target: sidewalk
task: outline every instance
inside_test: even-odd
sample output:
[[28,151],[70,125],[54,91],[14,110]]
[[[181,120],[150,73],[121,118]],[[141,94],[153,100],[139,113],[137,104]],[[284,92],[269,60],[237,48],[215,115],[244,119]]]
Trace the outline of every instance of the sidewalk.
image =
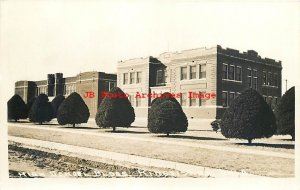
[[128,162],[143,165],[150,167],[166,168],[178,170],[178,171],[188,173],[194,175],[208,177],[238,177],[236,178],[245,177],[256,177],[265,178],[267,177],[240,172],[217,169],[188,164],[157,159],[120,153],[112,152],[89,148],[70,145],[65,144],[39,140],[9,136],[8,140],[26,145],[47,148],[54,150],[61,151],[67,151],[66,155],[70,155],[69,153],[77,154],[77,156],[85,155],[102,158],[108,159],[120,162]]

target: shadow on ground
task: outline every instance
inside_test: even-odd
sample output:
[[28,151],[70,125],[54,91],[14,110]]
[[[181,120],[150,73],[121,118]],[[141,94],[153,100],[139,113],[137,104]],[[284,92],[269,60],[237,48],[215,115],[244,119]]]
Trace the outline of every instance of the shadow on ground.
[[294,145],[292,144],[275,144],[259,143],[254,143],[250,144],[246,143],[235,143],[239,145],[252,146],[260,146],[264,147],[279,148],[290,149],[294,149]]
[[158,135],[157,137],[173,138],[184,139],[200,140],[219,140],[223,141],[228,139],[215,138],[211,137],[202,137],[194,136],[178,135],[171,135],[168,137],[165,135]]
[[121,130],[117,130],[113,132],[111,129],[110,131],[106,131],[104,132],[111,133],[124,133],[139,134],[145,134],[150,132],[136,131],[131,131]]
[[72,129],[89,129],[90,131],[90,129],[94,130],[98,129],[99,131],[100,128],[86,127],[80,127],[74,126],[76,127],[70,126],[66,126],[61,128]]

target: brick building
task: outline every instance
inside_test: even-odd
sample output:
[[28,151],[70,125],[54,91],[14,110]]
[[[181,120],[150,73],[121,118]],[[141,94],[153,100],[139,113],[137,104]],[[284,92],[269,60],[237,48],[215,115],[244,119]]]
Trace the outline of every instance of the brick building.
[[[90,112],[90,117],[95,117],[96,112],[97,108],[101,101],[100,95],[102,91],[108,91],[116,85],[116,74],[109,74],[102,72],[87,72],[81,73],[73,77],[68,77],[64,78],[62,73],[50,74],[47,75],[47,80],[35,81],[17,81],[15,84],[15,93],[21,96],[25,102],[25,103],[33,97],[43,93],[49,96],[50,101],[56,96],[60,94],[66,97],[73,92],[76,92],[81,95],[88,107]],[[94,92],[94,97],[85,97],[87,92]]]
[[[137,117],[147,117],[148,109],[153,98],[137,98],[137,93],[153,94],[167,92],[176,93],[181,95],[178,99],[182,106],[184,111],[189,119],[198,118],[207,118],[212,119],[220,116],[230,103],[234,99],[244,90],[248,88],[254,88],[261,94],[270,105],[276,104],[281,95],[281,61],[277,61],[267,58],[262,58],[253,49],[242,53],[231,48],[224,49],[218,45],[214,47],[186,50],[179,52],[168,52],[160,54],[158,57],[151,57],[132,59],[118,62],[117,69],[117,86],[130,95],[129,98],[134,108]],[[191,94],[205,94],[206,97],[214,95],[208,98],[201,96],[191,96]]]

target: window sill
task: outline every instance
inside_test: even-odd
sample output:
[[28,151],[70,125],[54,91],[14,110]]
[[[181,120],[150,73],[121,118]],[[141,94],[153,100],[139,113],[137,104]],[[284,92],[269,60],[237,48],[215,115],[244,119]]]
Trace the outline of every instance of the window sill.
[[222,81],[232,82],[241,83],[242,85],[242,81],[233,80],[227,79],[222,79]]
[[266,85],[262,85],[262,87],[266,87],[275,88],[280,88],[278,86],[274,86]]

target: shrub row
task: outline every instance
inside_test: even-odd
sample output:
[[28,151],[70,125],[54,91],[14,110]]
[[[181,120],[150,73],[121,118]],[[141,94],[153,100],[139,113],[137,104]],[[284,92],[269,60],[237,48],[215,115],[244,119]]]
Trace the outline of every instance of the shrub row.
[[[277,134],[288,134],[295,138],[295,91],[293,87],[284,94],[275,110],[275,115],[269,106],[258,92],[252,89],[248,89],[240,94],[231,104],[220,120],[212,122],[213,129],[216,131],[221,130],[221,133],[227,138],[235,138],[246,139],[250,144],[253,139],[270,137],[277,132]],[[14,95],[8,102],[8,119],[16,121],[20,119],[24,119],[28,117],[31,122],[42,124],[44,122],[49,121],[57,116],[57,120],[60,125],[71,124],[75,127],[75,124],[86,123],[90,115],[88,108],[79,94],[74,92],[65,99],[62,95],[55,97],[51,103],[45,94],[41,94],[29,101],[26,105],[20,96]],[[148,114],[148,130],[152,133],[161,133],[168,134],[188,131],[188,120],[181,106],[175,98],[169,93],[164,93],[162,98],[157,98],[152,101]],[[112,127],[114,132],[117,127],[130,127],[135,119],[134,109],[124,93],[120,88],[116,87],[109,92],[112,94],[122,94],[124,98],[105,97],[98,108],[95,120],[97,125],[102,128]]]

